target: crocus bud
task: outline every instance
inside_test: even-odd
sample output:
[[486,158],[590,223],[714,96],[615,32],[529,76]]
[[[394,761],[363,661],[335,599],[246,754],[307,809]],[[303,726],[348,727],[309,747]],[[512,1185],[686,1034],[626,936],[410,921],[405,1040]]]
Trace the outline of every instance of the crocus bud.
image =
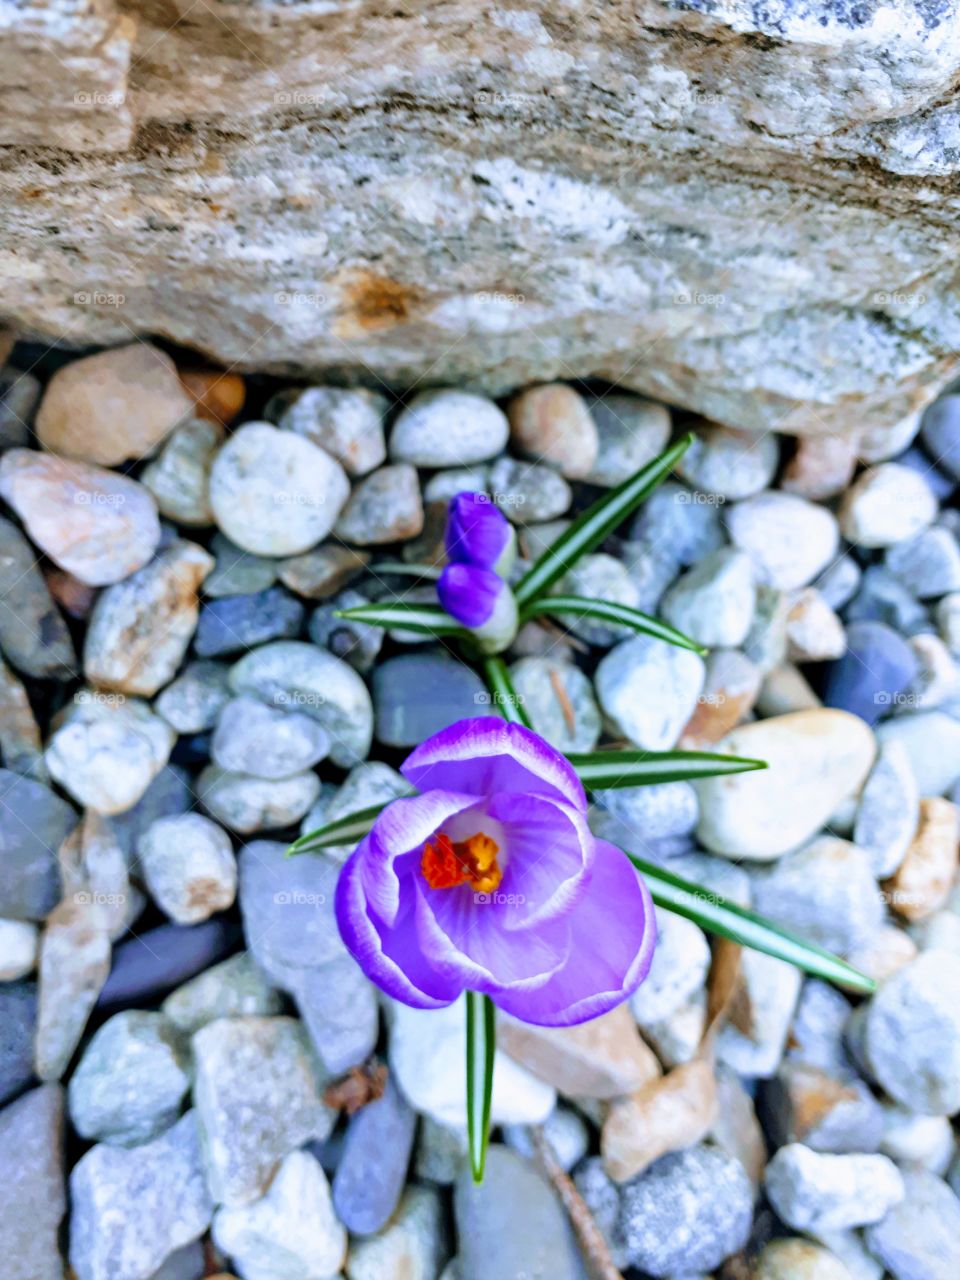
[[451,562],[476,566],[495,570],[502,578],[508,575],[516,557],[516,535],[510,523],[489,497],[481,493],[470,492],[456,495],[449,504],[445,541],[448,558]]
[[518,625],[518,612],[516,602],[509,587],[494,570],[467,564],[449,564],[443,571],[437,583],[438,599],[447,613],[471,632],[483,652],[496,653],[508,647],[516,636]]

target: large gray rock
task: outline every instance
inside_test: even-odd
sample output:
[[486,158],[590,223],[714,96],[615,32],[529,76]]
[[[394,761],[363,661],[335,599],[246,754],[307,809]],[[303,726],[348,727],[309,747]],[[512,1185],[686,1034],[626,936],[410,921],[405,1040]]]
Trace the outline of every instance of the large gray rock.
[[199,1238],[210,1224],[214,1206],[203,1177],[196,1114],[191,1111],[157,1140],[128,1150],[103,1144],[91,1148],[75,1166],[70,1179],[71,1204],[70,1261],[78,1280],[149,1280],[171,1253]]
[[572,1233],[556,1194],[531,1163],[505,1147],[494,1145],[488,1151],[486,1176],[480,1187],[473,1184],[468,1170],[461,1175],[455,1190],[455,1208],[462,1280],[487,1280],[491,1277],[525,1276],[532,1280],[579,1280],[581,1273]]
[[[591,23],[558,21],[554,6],[539,0],[521,21],[465,0],[451,11],[384,9],[364,0],[348,12],[281,3],[211,6],[184,23],[161,20],[153,3],[128,6],[18,8],[8,41],[11,79],[4,124],[13,164],[0,207],[6,311],[26,328],[78,341],[127,342],[133,330],[153,331],[241,366],[300,372],[322,368],[408,386],[420,380],[501,388],[537,378],[598,373],[739,427],[826,431],[897,421],[931,397],[957,366],[952,198],[954,83],[959,16],[950,7],[903,0],[881,7],[688,3],[615,5]],[[138,211],[160,183],[168,194],[147,232]],[[44,148],[58,148],[58,173],[42,168]],[[150,164],[138,163],[146,138]]]
[[59,1225],[66,1206],[63,1160],[63,1094],[58,1085],[46,1085],[23,1096],[0,1113],[0,1180],[4,1186],[3,1211],[0,1215],[0,1243],[6,1280],[61,1280],[64,1270],[58,1247]]
[[324,1075],[311,1051],[301,1024],[288,1017],[242,1017],[219,1019],[201,1028],[192,1038],[195,1063],[194,1093],[209,1187],[219,1204],[244,1205],[263,1195],[283,1158],[309,1141],[329,1137],[337,1114],[323,1103]]

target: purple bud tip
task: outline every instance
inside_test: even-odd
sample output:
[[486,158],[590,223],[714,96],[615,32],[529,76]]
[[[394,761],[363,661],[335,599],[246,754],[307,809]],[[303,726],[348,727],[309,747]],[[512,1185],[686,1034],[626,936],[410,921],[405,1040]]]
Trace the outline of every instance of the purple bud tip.
[[493,570],[468,564],[451,564],[444,569],[437,583],[437,592],[441,604],[447,613],[463,626],[471,629],[480,627],[491,618],[504,583]]
[[481,493],[471,492],[456,495],[449,504],[445,541],[448,558],[453,562],[478,566],[489,570],[495,565],[510,541],[511,529],[507,519],[488,496]]

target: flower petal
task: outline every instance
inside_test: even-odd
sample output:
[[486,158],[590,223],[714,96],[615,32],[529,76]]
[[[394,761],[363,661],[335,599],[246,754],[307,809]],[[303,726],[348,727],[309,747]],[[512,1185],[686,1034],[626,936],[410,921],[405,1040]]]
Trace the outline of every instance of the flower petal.
[[493,570],[468,564],[449,564],[443,570],[437,582],[437,592],[440,603],[445,611],[460,624],[468,628],[482,627],[493,616],[499,596],[506,589],[503,581]]
[[486,795],[509,791],[551,796],[565,802],[581,813],[586,813],[587,803],[583,786],[572,767],[562,754],[526,727],[489,716],[461,720],[434,735],[414,750],[401,767],[401,772],[417,789],[444,788]]
[[593,875],[585,894],[573,912],[561,922],[560,928],[570,928],[568,960],[540,989],[490,992],[499,1007],[522,1020],[543,1026],[565,1026],[587,1021],[619,1005],[634,992],[649,970],[656,939],[655,918],[649,892],[624,853],[616,847],[598,839]]
[[490,569],[494,568],[511,539],[512,531],[510,524],[488,495],[476,492],[464,492],[456,495],[449,503],[445,542],[448,557],[451,562],[470,564]]
[[414,1007],[436,1008],[451,1004],[462,992],[463,984],[431,967],[421,954],[417,944],[414,918],[414,889],[408,877],[401,890],[401,905],[393,928],[382,925],[371,910],[361,878],[361,868],[368,851],[368,835],[342,869],[337,884],[335,899],[336,918],[343,941],[367,977],[388,994]]
[[424,957],[432,967],[450,980],[475,990],[492,994],[504,988],[526,990],[542,986],[567,959],[567,940],[562,929],[511,934],[503,929],[494,895],[475,893],[468,885],[449,890],[430,890],[425,883],[417,883],[416,935]]
[[547,796],[504,792],[494,795],[487,803],[487,813],[502,826],[504,838],[503,858],[505,873],[500,886],[502,902],[495,903],[503,928],[510,931],[529,928],[560,917],[570,911],[586,888],[594,858],[595,839],[584,815],[570,806]]
[[400,905],[400,878],[396,864],[403,855],[416,851],[418,855],[422,847],[447,820],[481,803],[478,795],[434,789],[412,797],[397,798],[387,805],[356,852],[364,851],[360,861],[360,871],[364,888],[378,917],[388,924],[393,924]]

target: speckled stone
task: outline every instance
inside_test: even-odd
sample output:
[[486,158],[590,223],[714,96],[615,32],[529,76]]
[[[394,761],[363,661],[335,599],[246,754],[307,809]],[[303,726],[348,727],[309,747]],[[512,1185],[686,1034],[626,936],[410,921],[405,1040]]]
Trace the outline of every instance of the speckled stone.
[[30,539],[60,567],[90,586],[114,584],[147,564],[160,540],[160,527],[154,498],[141,484],[115,472],[28,449],[10,449],[0,458],[0,494],[23,521]]
[[171,681],[181,663],[197,625],[200,587],[215,561],[202,547],[188,541],[176,540],[164,548],[149,565],[101,593],[90,616],[83,652],[84,675],[89,683],[101,689],[149,697]]
[[201,1028],[192,1038],[195,1066],[194,1099],[198,1118],[204,1162],[211,1193],[218,1202],[228,1205],[247,1205],[264,1193],[284,1157],[311,1140],[323,1140],[331,1133],[337,1114],[321,1100],[325,1081],[300,1024],[292,1018],[222,1018]]
[[38,1005],[34,1055],[37,1076],[46,1081],[61,1079],[81,1039],[87,1022],[107,979],[111,965],[110,939],[103,913],[95,902],[83,899],[89,895],[77,894],[61,903],[48,918],[41,942],[38,967]]
[[202,771],[196,783],[196,792],[203,805],[214,818],[233,831],[246,835],[262,831],[281,830],[298,822],[315,802],[320,789],[320,780],[314,772],[304,772],[270,781],[249,775],[227,771],[211,764]]
[[212,509],[209,502],[209,480],[213,459],[224,437],[223,428],[217,423],[200,418],[192,418],[174,430],[155,461],[151,462],[142,472],[141,481],[154,496],[161,514],[180,525],[206,527],[214,523]]
[[0,985],[0,1105],[15,1096],[27,1085],[33,1074],[33,1041],[36,1027],[37,1007],[36,985],[29,982],[13,982]]
[[674,746],[681,731],[693,712],[704,681],[704,665],[700,656],[651,637],[640,635],[619,644],[602,659],[595,676],[597,694],[601,707],[616,731],[638,746],[648,750],[668,750]]
[[230,697],[227,680],[229,669],[226,664],[201,659],[188,663],[179,676],[163,689],[154,703],[155,710],[180,734],[202,733],[213,728],[222,709]]
[[69,1258],[78,1280],[142,1280],[153,1275],[172,1253],[200,1237],[210,1225],[214,1206],[205,1182],[199,1151],[197,1116],[192,1110],[156,1140],[127,1150],[101,1143],[87,1152],[75,1166],[70,1178],[71,1210]]
[[741,500],[759,493],[770,484],[777,469],[779,454],[778,436],[772,432],[761,434],[708,424],[702,419],[697,428],[695,439],[678,464],[677,472],[694,488],[705,493],[717,495],[726,500]]
[[487,485],[495,503],[513,524],[522,525],[541,523],[563,516],[570,508],[572,497],[570,486],[556,470],[542,463],[524,462],[504,456],[493,463],[489,470]]
[[122,1146],[137,1146],[158,1136],[170,1127],[179,1115],[181,1102],[191,1083],[185,1044],[181,1044],[175,1031],[159,1013],[130,1011],[119,1013],[100,1027],[88,1044],[69,1082],[68,1097],[71,1121],[81,1137]]
[[210,479],[210,503],[219,529],[239,546],[257,555],[288,556],[308,551],[330,533],[349,494],[349,483],[341,466],[331,456],[305,438],[261,422],[249,422],[234,432],[220,449],[213,462]]
[[310,716],[297,711],[271,707],[247,695],[229,700],[221,712],[211,743],[211,753],[214,763],[224,770],[270,780],[280,779],[309,770],[326,756],[330,747],[330,738],[323,726]]
[[381,467],[360,481],[354,489],[335,526],[335,536],[349,543],[360,546],[380,545],[413,538],[420,534],[424,525],[424,515],[417,472],[413,466],[403,463]]
[[767,491],[732,506],[725,512],[725,520],[732,542],[751,556],[755,564],[758,580],[781,590],[792,590],[809,584],[830,562],[838,550],[839,533],[836,519],[829,510],[792,494]]
[[814,1232],[846,1229],[877,1222],[904,1197],[902,1177],[893,1162],[879,1154],[827,1154],[815,1152],[800,1143],[792,1143],[778,1151],[767,1167],[765,1185],[767,1195],[780,1218],[788,1225],[798,1230]]
[[161,909],[177,923],[188,925],[206,920],[214,913],[228,908],[234,901],[237,877],[236,865],[230,840],[226,833],[207,817],[197,813],[188,813],[158,819],[139,838],[138,851],[141,870],[150,893]]
[[43,575],[37,566],[37,554],[17,528],[7,520],[0,518],[0,598],[4,602],[0,612],[0,650],[16,669],[26,675],[42,679],[70,679],[77,673],[77,660],[68,630],[51,596]]
[[402,410],[394,424],[389,440],[389,453],[392,460],[430,468],[467,466],[496,456],[506,445],[509,430],[506,417],[490,399],[469,392],[450,389],[438,389],[421,392]]
[[173,729],[142,701],[119,694],[102,694],[92,691],[80,691],[50,740],[45,757],[51,776],[81,804],[105,814],[122,813],[140,800],[152,780],[167,763],[176,735]]
[[221,1017],[236,1016],[275,1015],[281,1012],[282,1002],[278,993],[270,986],[250,955],[245,952],[240,952],[192,978],[174,991],[164,1001],[160,1009],[167,1021],[183,1035],[190,1035],[204,1025]]
[[535,730],[555,747],[564,753],[593,750],[600,736],[601,719],[589,679],[579,668],[570,663],[554,661],[547,657],[528,657],[515,663],[509,668],[514,687]]
[[216,566],[204,583],[204,595],[210,598],[217,598],[254,593],[267,590],[277,579],[279,566],[285,562],[251,554],[236,545],[218,531],[211,540],[210,548],[216,559]]
[[913,537],[933,521],[937,513],[937,502],[929,486],[921,475],[909,468],[893,463],[883,463],[862,473],[844,496],[839,513],[840,526],[844,536],[855,545],[867,549],[887,547]]
[[624,481],[650,462],[666,448],[671,432],[670,412],[665,406],[639,397],[618,392],[611,393],[588,400],[587,404],[598,433],[598,452],[596,460],[585,479],[590,483],[611,488]]
[[716,1148],[697,1146],[663,1157],[623,1191],[619,1222],[628,1262],[655,1277],[668,1277],[691,1271],[711,1271],[746,1243],[752,1220],[753,1190],[741,1163]]
[[390,404],[386,397],[366,389],[348,389],[324,386],[315,386],[299,391],[279,419],[279,426],[304,437],[322,448],[339,462],[350,476],[364,475],[382,463],[386,455],[383,421]]

